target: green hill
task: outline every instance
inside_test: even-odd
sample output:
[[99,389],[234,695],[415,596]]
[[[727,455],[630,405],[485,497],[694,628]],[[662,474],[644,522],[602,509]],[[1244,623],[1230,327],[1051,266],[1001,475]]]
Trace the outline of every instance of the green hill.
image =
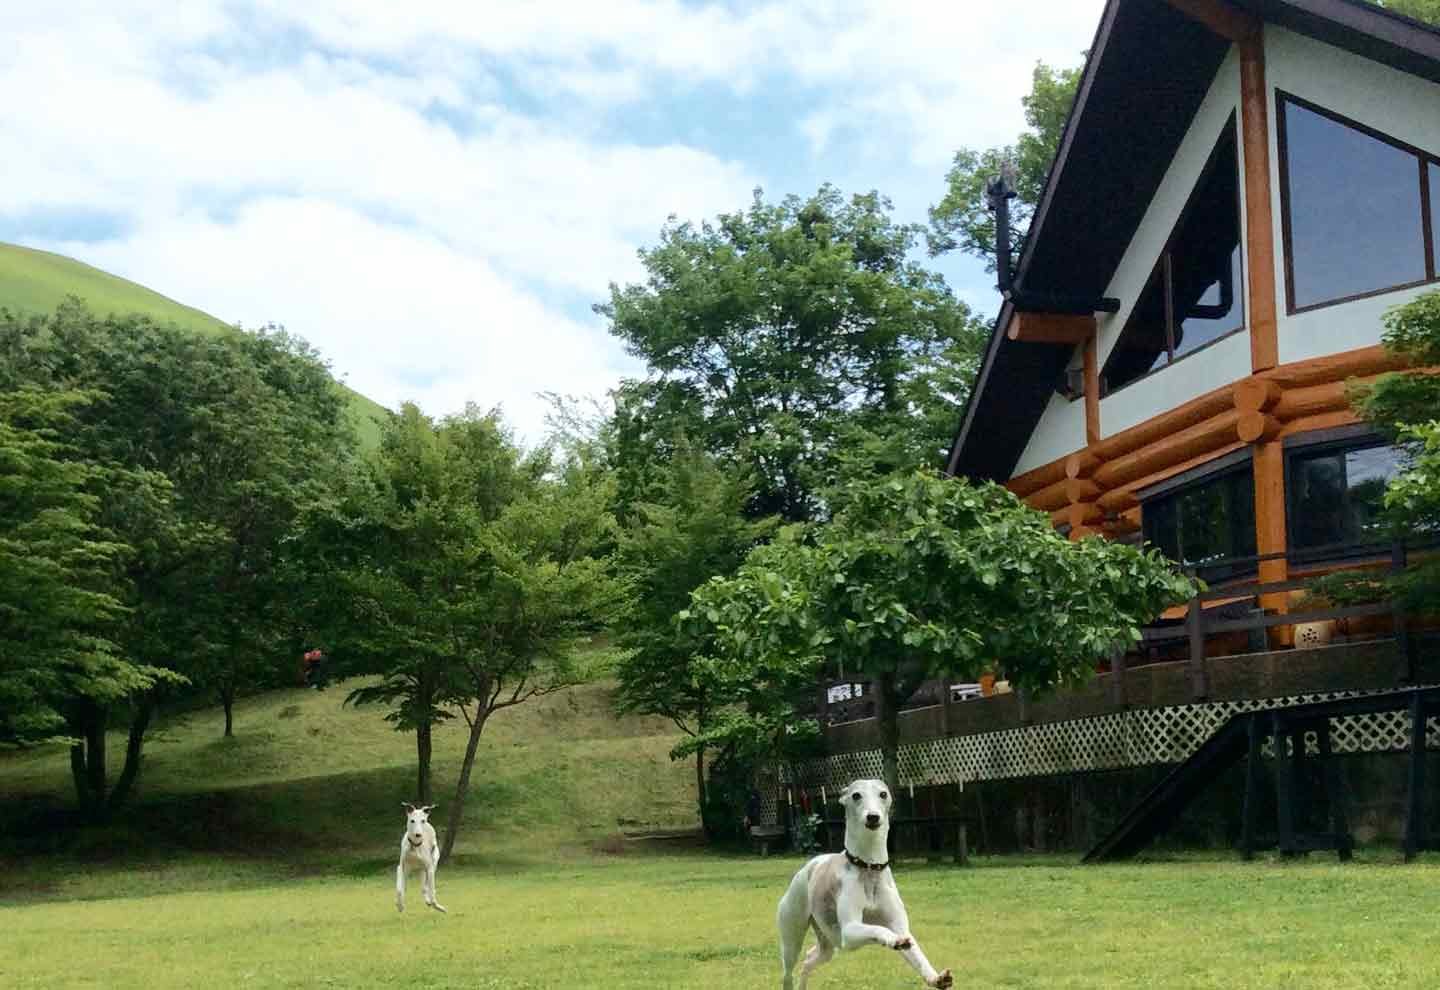
[[[247,862],[260,873],[368,866],[391,857],[403,826],[400,802],[415,799],[414,735],[393,731],[380,709],[343,706],[350,683],[321,692],[299,689],[272,692],[237,702],[234,738],[224,739],[221,711],[208,709],[162,719],[147,738],[145,763],[135,804],[109,826],[77,830],[66,825],[72,801],[67,754],[62,747],[0,754],[0,834],[24,835],[26,848],[115,864],[222,858]],[[696,825],[691,764],[667,758],[677,739],[674,727],[662,718],[616,718],[607,684],[591,684],[537,699],[498,714],[484,730],[456,857],[511,862],[587,856],[595,845],[607,846],[622,830],[686,828]],[[468,730],[458,718],[435,731],[433,758],[437,823],[443,828]],[[124,734],[112,733],[108,748],[117,765],[124,753]],[[4,864],[8,842],[0,842],[0,864]]]
[[[54,310],[65,297],[72,295],[82,298],[92,310],[100,314],[138,313],[202,333],[223,333],[232,330],[229,325],[205,312],[182,304],[145,287],[65,256],[0,242],[0,306],[31,313],[44,313]],[[389,413],[379,404],[343,385],[338,385],[349,398],[351,416],[363,444],[372,447],[378,442],[379,430],[376,420],[384,418]]]

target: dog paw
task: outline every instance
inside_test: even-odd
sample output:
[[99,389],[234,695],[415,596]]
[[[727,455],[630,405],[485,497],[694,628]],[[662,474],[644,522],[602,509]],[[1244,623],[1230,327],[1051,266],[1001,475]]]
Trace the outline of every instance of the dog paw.
[[396,906],[399,913],[403,913],[405,908],[403,902],[397,902]]
[[897,951],[902,951],[910,949],[914,943],[909,936],[898,937],[891,948]]
[[432,901],[429,904],[430,907],[437,911],[441,913],[448,913],[446,908],[441,905],[437,902]]
[[953,986],[954,980],[950,969],[945,969],[939,973],[929,985],[937,990],[947,990]]

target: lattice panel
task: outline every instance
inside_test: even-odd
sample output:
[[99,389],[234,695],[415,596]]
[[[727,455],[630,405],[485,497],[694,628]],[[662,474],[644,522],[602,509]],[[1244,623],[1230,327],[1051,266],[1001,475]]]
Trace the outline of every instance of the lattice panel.
[[[1376,693],[1351,691],[1300,695],[1281,698],[1195,704],[1130,710],[1096,717],[931,740],[901,747],[899,754],[900,785],[934,785],[1105,770],[1183,762],[1233,715]],[[1337,718],[1332,725],[1332,746],[1336,753],[1390,752],[1409,749],[1409,714],[1399,711]],[[784,768],[782,783],[815,793],[822,787],[833,793],[859,778],[879,776],[882,768],[879,750],[846,753]],[[1440,749],[1440,722],[1433,718],[1427,722],[1427,747]],[[1305,734],[1306,752],[1316,753],[1318,746],[1314,731]],[[1264,753],[1273,757],[1273,742],[1266,740]]]

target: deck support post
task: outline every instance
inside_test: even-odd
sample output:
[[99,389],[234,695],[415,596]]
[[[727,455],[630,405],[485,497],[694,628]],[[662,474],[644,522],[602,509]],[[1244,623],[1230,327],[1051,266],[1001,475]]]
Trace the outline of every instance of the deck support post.
[[1417,694],[1410,701],[1410,722],[1411,736],[1406,813],[1406,826],[1404,844],[1404,857],[1407,862],[1411,861],[1425,845],[1423,812],[1426,763],[1426,709],[1421,696]]

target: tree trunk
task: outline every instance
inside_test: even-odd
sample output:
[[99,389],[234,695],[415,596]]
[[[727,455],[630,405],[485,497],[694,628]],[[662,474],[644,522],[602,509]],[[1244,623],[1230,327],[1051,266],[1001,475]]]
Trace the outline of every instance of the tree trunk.
[[106,791],[105,729],[106,725],[106,711],[92,700],[83,698],[77,704],[71,719],[71,731],[79,740],[71,746],[71,768],[78,806],[85,816],[92,819],[100,817],[104,810]]
[[464,802],[467,796],[470,777],[482,732],[489,713],[484,708],[483,699],[477,707],[476,717],[470,728],[470,732],[454,797],[449,810],[445,835],[441,847],[441,863],[448,861],[457,837],[463,817]]
[[224,738],[233,738],[233,708],[235,697],[235,691],[233,685],[227,685],[221,689],[221,697],[224,714]]
[[894,674],[881,674],[877,679],[879,699],[878,726],[882,759],[882,777],[894,794],[899,792],[898,751],[900,730],[898,718],[901,701]]
[[695,764],[697,798],[700,818],[703,830],[707,836],[711,834],[711,823],[708,819],[708,812],[707,789],[705,775],[705,750],[703,745],[696,749]]
[[432,804],[431,776],[432,726],[427,722],[416,727],[417,757],[417,802],[421,805]]
[[154,700],[146,696],[139,701],[137,710],[132,720],[129,731],[124,765],[109,800],[109,807],[114,808],[118,807],[127,800],[139,773],[142,758],[143,740],[154,710]]
[[90,794],[88,777],[86,770],[85,748],[83,742],[76,742],[70,746],[70,758],[72,777],[76,795],[77,803],[83,814],[90,815],[93,805],[93,799]]

